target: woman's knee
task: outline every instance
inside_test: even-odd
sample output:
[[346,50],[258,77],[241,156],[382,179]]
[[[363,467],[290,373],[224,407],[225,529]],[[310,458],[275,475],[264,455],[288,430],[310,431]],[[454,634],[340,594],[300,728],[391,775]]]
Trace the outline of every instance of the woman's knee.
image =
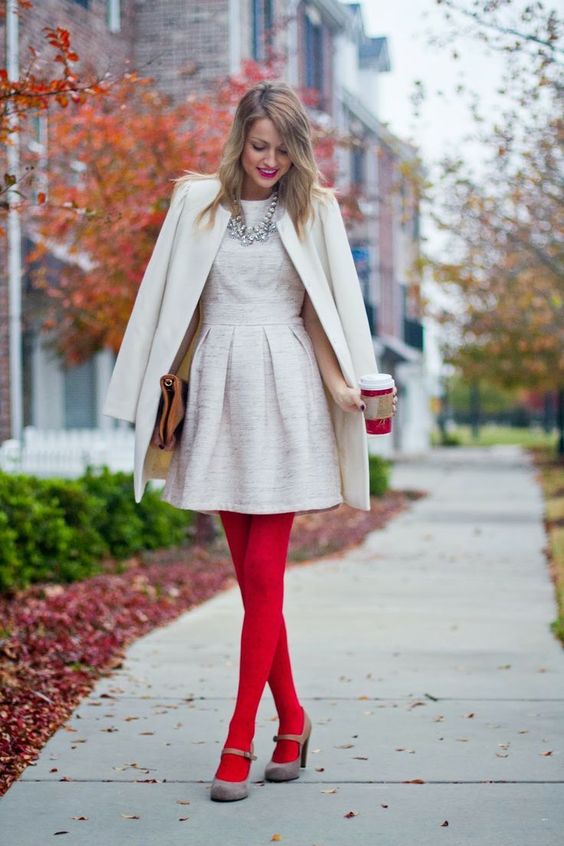
[[247,548],[247,552],[244,564],[245,586],[247,594],[265,599],[281,594],[283,589],[284,568],[279,561],[273,561],[272,556],[265,554],[261,551]]

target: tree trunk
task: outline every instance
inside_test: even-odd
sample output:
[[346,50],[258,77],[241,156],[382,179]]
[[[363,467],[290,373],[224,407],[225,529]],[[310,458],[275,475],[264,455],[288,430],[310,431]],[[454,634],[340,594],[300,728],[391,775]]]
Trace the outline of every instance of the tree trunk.
[[559,388],[557,394],[557,418],[558,436],[557,453],[560,457],[564,455],[564,388]]
[[472,433],[472,437],[476,440],[479,438],[480,432],[480,401],[479,382],[477,381],[471,383],[470,390],[470,416]]
[[551,432],[554,425],[554,417],[553,410],[554,406],[553,399],[553,391],[545,391],[543,401],[543,430],[547,435]]
[[195,527],[194,542],[200,545],[204,545],[213,541],[217,534],[213,515],[197,512],[196,514]]

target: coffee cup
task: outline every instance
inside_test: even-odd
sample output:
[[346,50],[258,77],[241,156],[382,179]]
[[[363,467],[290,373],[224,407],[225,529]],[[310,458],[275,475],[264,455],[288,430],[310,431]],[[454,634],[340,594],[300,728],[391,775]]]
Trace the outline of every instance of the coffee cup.
[[387,434],[391,432],[392,426],[394,378],[390,374],[377,372],[363,375],[359,380],[361,396],[365,404],[364,414],[367,434]]

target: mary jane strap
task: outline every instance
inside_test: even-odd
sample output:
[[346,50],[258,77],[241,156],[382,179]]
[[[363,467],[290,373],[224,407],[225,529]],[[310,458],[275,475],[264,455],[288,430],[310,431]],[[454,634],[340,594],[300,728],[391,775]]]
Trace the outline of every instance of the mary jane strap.
[[247,751],[232,747],[224,747],[221,754],[227,753],[239,755],[244,757],[253,761],[257,759],[257,756],[251,751]]

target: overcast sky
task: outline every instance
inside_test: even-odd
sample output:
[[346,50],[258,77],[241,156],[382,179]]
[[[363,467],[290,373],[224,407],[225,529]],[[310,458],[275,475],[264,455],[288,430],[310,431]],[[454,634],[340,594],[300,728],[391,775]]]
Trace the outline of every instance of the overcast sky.
[[[379,118],[389,124],[391,130],[418,145],[425,159],[434,158],[457,145],[469,126],[467,113],[454,89],[458,81],[464,80],[480,93],[481,100],[490,115],[494,114],[496,81],[500,76],[501,60],[499,55],[489,55],[471,39],[461,40],[458,45],[461,59],[452,59],[452,47],[438,47],[428,45],[428,32],[445,33],[443,13],[434,0],[362,0],[363,16],[366,31],[369,36],[387,36],[392,68],[390,72],[381,75],[380,89]],[[415,80],[422,80],[427,96],[419,121],[415,122],[410,98]],[[444,91],[445,97],[440,96],[439,91]]]

